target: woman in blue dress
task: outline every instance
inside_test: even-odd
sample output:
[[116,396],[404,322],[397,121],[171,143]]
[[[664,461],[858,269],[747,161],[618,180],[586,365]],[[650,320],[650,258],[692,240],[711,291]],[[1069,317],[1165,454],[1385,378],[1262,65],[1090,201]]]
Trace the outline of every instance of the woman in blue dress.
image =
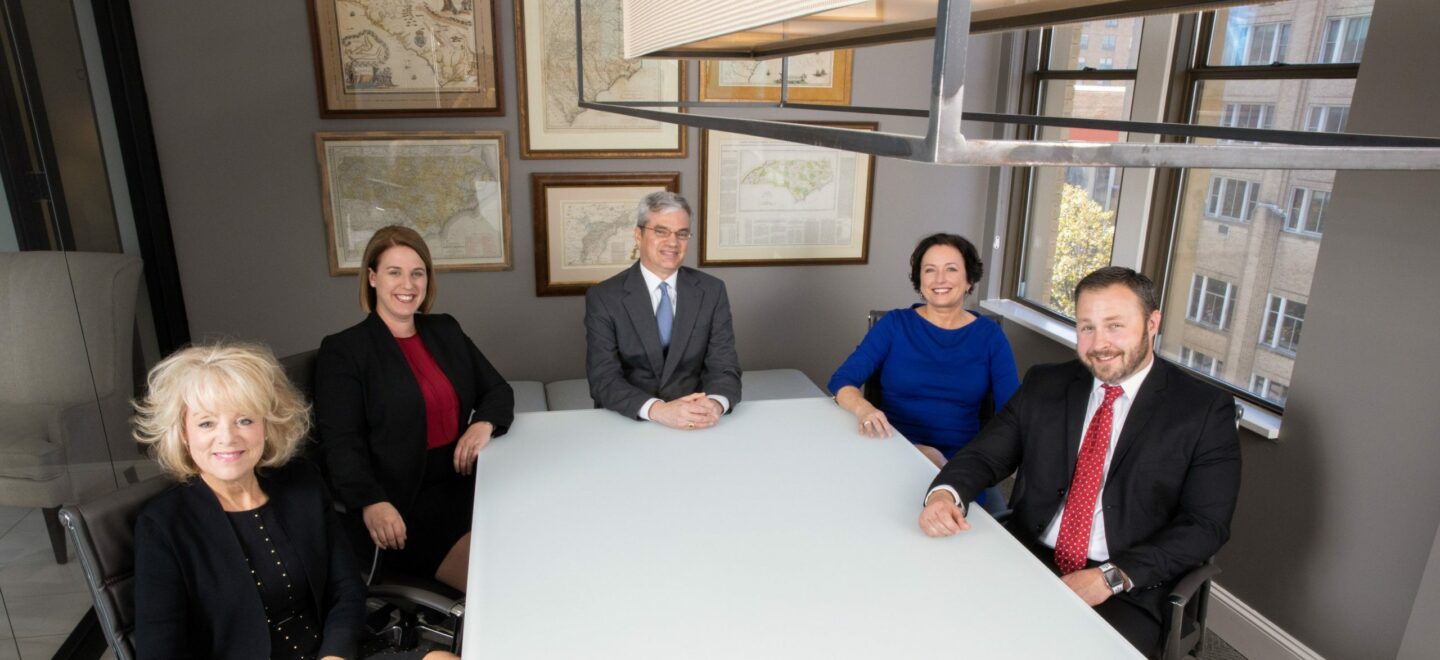
[[[892,311],[879,319],[827,383],[839,406],[856,416],[860,433],[874,438],[887,437],[897,430],[938,466],[945,463],[980,431],[980,409],[988,394],[992,397],[995,411],[1003,407],[1020,385],[1010,345],[997,323],[963,307],[963,301],[983,275],[983,265],[975,247],[963,237],[939,232],[920,241],[910,258],[910,281],[924,302]],[[879,409],[862,395],[861,386],[878,373],[882,399]]]

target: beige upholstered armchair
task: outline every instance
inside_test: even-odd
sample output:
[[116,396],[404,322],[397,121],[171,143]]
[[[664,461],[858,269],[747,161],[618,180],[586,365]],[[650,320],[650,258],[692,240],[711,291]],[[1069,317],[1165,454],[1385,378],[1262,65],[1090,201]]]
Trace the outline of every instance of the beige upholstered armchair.
[[82,491],[102,481],[113,487],[111,447],[129,447],[122,458],[136,458],[128,436],[129,402],[133,394],[132,343],[141,260],[122,254],[42,251],[0,254],[0,396],[0,505],[42,508],[58,563],[66,562],[65,539],[57,517],[59,506],[77,501]]

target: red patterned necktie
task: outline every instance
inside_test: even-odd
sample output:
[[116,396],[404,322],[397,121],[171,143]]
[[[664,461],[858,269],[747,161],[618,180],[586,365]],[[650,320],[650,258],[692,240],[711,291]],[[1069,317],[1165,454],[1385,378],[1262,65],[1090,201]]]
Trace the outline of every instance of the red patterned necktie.
[[1104,464],[1111,436],[1113,417],[1113,403],[1124,392],[1122,387],[1107,384],[1102,386],[1105,393],[1104,400],[1093,417],[1085,433],[1061,521],[1059,533],[1055,547],[1055,561],[1062,574],[1068,574],[1082,569],[1086,562],[1094,516],[1094,506],[1104,475]]

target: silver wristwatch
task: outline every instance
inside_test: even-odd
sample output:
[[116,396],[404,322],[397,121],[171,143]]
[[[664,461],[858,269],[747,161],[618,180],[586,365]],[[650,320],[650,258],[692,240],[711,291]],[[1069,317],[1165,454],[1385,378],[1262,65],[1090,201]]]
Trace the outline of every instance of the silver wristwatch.
[[1106,562],[1097,567],[1101,570],[1103,578],[1113,594],[1117,594],[1125,590],[1125,580],[1119,568],[1110,562]]

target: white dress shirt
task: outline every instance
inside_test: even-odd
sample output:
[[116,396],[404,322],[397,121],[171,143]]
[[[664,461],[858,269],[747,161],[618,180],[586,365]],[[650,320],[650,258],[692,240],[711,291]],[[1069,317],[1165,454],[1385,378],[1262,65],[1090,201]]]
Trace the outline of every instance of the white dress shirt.
[[[639,269],[650,295],[652,312],[657,312],[662,299],[660,288],[662,282],[668,286],[672,316],[673,320],[676,316],[678,302],[677,287],[678,270],[670,274],[668,278],[662,278],[648,270],[642,263]],[[649,412],[652,406],[662,400],[653,397],[642,405],[639,411],[639,416],[643,419],[650,419]],[[730,405],[727,397],[716,394],[707,397],[719,402],[722,406],[722,413],[728,412]]]
[[[1153,354],[1148,364],[1119,384],[1124,391],[1113,403],[1113,411],[1110,440],[1106,453],[1103,470],[1105,477],[1096,495],[1093,512],[1093,520],[1089,539],[1088,558],[1101,562],[1108,561],[1110,557],[1104,524],[1103,505],[1103,495],[1117,443],[1139,388],[1155,364]],[[1079,441],[1083,443],[1084,433],[1104,399],[1103,381],[1094,378]],[[1055,548],[1065,507],[1063,502],[1045,531],[1041,541],[1048,547]]]

